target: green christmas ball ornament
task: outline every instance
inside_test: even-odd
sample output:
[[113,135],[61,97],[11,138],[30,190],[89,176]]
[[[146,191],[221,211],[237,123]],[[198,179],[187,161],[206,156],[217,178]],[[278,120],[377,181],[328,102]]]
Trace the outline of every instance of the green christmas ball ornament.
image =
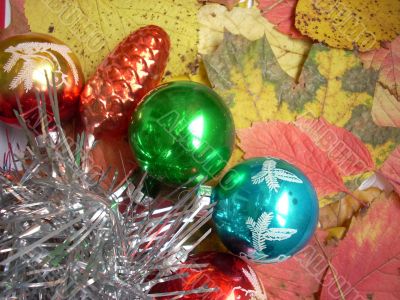
[[147,171],[149,175],[167,184],[192,186],[212,178],[220,172],[226,165],[232,153],[235,139],[235,130],[231,113],[220,96],[207,86],[189,81],[178,81],[165,84],[160,86],[147,95],[142,103],[133,114],[129,130],[129,138],[131,147],[141,168]]

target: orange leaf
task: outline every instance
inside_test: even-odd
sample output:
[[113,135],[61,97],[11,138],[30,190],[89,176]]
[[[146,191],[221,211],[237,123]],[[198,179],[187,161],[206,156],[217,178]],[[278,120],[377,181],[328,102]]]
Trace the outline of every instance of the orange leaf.
[[278,31],[282,33],[298,39],[309,39],[309,38],[301,34],[296,28],[294,24],[295,22],[295,11],[297,3],[297,0],[285,0],[281,1],[271,0],[259,0],[259,8],[262,12],[263,16],[270,22],[275,25],[275,27]]
[[311,297],[319,290],[321,280],[328,266],[325,255],[330,253],[330,247],[324,247],[324,254],[315,239],[316,238],[321,241],[326,239],[327,233],[323,231],[317,231],[316,236],[303,250],[291,258],[281,263],[264,265],[256,264],[252,265],[263,283],[269,300],[284,300],[303,299],[307,297]]
[[[374,188],[371,188],[364,191],[358,190],[354,191],[353,195],[348,195],[342,199],[320,208],[319,216],[319,220],[321,227],[325,229],[330,228],[337,227],[348,226],[353,217],[362,207],[362,203],[366,204],[371,203],[380,197],[382,192],[378,189]],[[357,201],[353,196],[357,197]]]
[[379,81],[384,87],[388,89],[393,96],[400,102],[400,36],[399,36],[390,43],[386,43],[387,48],[382,48],[364,53],[360,53],[360,57],[363,63],[366,68],[372,67],[375,69],[380,70]]
[[374,164],[371,156],[367,148],[361,140],[353,134],[345,129],[331,124],[322,118],[311,120],[313,119],[299,118],[295,123],[296,126],[309,135],[309,136],[318,147],[327,154],[330,159],[337,165],[342,175],[345,176],[360,174],[374,169]]
[[321,294],[321,299],[329,300],[338,299],[358,299],[391,300],[400,299],[400,283],[399,279],[400,261],[400,236],[398,232],[400,225],[400,198],[393,192],[388,198],[383,197],[373,203],[366,214],[355,218],[346,237],[339,243],[325,278]]
[[400,146],[398,146],[392,153],[386,161],[385,161],[380,170],[381,174],[393,185],[395,191],[400,195]]
[[397,101],[395,97],[386,89],[379,83],[378,83],[375,90],[374,98],[373,102],[372,111],[371,110],[373,120],[375,124],[379,126],[390,127],[400,127],[400,101]]
[[343,182],[337,167],[328,157],[326,153],[319,149],[308,136],[294,125],[276,121],[255,123],[249,128],[240,130],[238,134],[240,141],[239,147],[245,152],[245,158],[268,156],[277,157],[286,160],[301,169],[309,178],[312,182],[319,195],[322,196],[339,191],[348,192]]

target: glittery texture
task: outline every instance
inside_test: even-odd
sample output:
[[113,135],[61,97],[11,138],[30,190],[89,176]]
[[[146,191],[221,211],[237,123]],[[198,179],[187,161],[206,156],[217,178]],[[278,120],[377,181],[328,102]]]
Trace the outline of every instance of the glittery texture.
[[118,45],[100,65],[93,77],[89,79],[81,96],[81,113],[88,132],[94,134],[97,138],[103,135],[110,135],[114,136],[126,134],[132,113],[142,99],[144,95],[156,87],[161,80],[167,63],[170,46],[169,38],[166,32],[159,27],[151,25],[141,28],[134,32]]
[[[47,112],[40,108],[39,112],[43,134],[36,138],[26,129],[30,145],[23,162],[24,172],[14,173],[0,169],[0,299],[152,299],[148,294],[150,289],[158,283],[175,279],[181,276],[171,276],[172,272],[183,267],[182,263],[197,244],[205,238],[210,230],[197,239],[193,234],[210,220],[212,205],[198,200],[194,189],[183,195],[178,195],[179,191],[157,198],[143,197],[143,183],[134,186],[128,180],[117,186],[110,184],[105,187],[102,178],[96,179],[89,170],[82,170],[86,155],[82,137],[78,137],[76,143],[67,139],[61,126],[58,113],[54,112],[56,128],[50,133],[45,121]],[[206,287],[197,287],[197,292],[211,291]],[[125,212],[118,209],[120,202],[126,205]],[[49,93],[56,107],[55,94]],[[27,129],[23,119],[19,118],[22,126]],[[175,293],[181,296],[191,291]],[[175,198],[175,202],[162,200]]]

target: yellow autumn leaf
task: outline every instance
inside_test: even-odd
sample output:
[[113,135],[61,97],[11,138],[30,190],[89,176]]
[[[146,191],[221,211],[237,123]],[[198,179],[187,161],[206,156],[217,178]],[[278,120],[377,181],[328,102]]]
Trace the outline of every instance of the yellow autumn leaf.
[[[311,49],[302,69],[298,82],[283,71],[265,37],[255,41],[250,41],[238,35],[225,33],[224,40],[217,50],[210,54],[204,56],[204,61],[209,78],[216,91],[223,97],[233,113],[236,129],[249,128],[253,122],[275,120],[291,122],[301,116],[315,119],[321,117],[330,123],[340,127],[344,127],[362,140],[370,152],[377,167],[381,164],[400,141],[400,131],[379,127],[373,121],[371,113],[375,85],[378,77],[378,72],[372,69],[364,69],[358,57],[350,51],[329,48],[320,44],[314,44]],[[240,159],[240,150],[236,149],[234,153],[235,160],[230,163],[237,163]]]
[[332,47],[338,48],[351,49],[356,48],[362,51],[366,51],[380,47],[380,43],[384,41],[392,41],[400,32],[400,1],[386,0],[316,0],[312,1],[308,0],[299,0],[296,7],[296,11],[295,26],[301,33],[321,42],[325,43]]
[[253,122],[270,120],[293,121],[299,116],[309,116],[314,118],[323,117],[330,123],[344,127],[351,117],[353,108],[359,105],[364,104],[371,106],[373,93],[377,75],[376,71],[363,69],[359,59],[352,52],[330,48],[317,44],[313,45],[302,69],[298,84],[283,71],[269,44],[268,39],[262,38],[252,42],[240,36],[226,33],[223,42],[214,53],[204,56],[204,60],[210,81],[218,92],[222,95],[230,107],[235,119],[235,124],[238,129],[250,127]]
[[160,26],[167,31],[171,39],[171,52],[166,74],[173,76],[190,73],[191,65],[197,56],[197,35],[198,25],[196,15],[200,5],[196,0],[173,0],[169,1],[151,0],[142,1],[128,0],[103,1],[93,0],[71,0],[67,1],[61,0],[25,0],[25,12],[32,31],[50,34],[63,41],[71,47],[80,60],[86,78],[92,74],[103,59],[112,51],[115,46],[133,31],[143,26],[152,24]]
[[175,81],[185,81],[187,80],[197,82],[208,86],[211,87],[210,83],[208,79],[206,71],[204,65],[202,61],[200,61],[197,69],[194,74],[187,74],[178,76],[170,77],[166,77],[164,78],[162,83],[165,83]]
[[309,41],[292,39],[274,29],[274,25],[268,22],[261,14],[260,10],[254,7],[250,9],[246,8],[236,7],[230,11],[224,6],[216,4],[202,6],[198,14],[198,19],[200,24],[199,39],[199,54],[211,54],[222,42],[224,34],[224,30],[234,34],[239,34],[252,41],[260,39],[265,35],[282,69],[288,73],[292,78],[297,78],[300,72],[302,65],[308,54],[311,44]]
[[332,240],[332,239],[336,240],[340,240],[344,237],[347,230],[347,228],[345,227],[335,227],[327,230],[328,234],[327,240]]

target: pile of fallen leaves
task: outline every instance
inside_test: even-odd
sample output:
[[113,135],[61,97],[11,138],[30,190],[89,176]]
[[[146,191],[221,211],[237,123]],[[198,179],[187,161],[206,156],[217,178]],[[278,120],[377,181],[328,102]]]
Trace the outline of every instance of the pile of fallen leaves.
[[[314,184],[320,199],[320,228],[312,242],[299,254],[283,263],[255,266],[264,283],[269,299],[400,299],[400,238],[396,230],[400,227],[400,71],[400,0],[262,0],[258,1],[220,0],[209,1],[185,0],[116,0],[112,1],[44,0],[18,0],[13,2],[15,16],[27,16],[27,24],[22,20],[11,29],[12,33],[26,31],[29,23],[30,30],[54,35],[69,45],[80,59],[85,73],[88,77],[116,44],[132,31],[143,25],[154,24],[161,26],[170,34],[172,45],[171,56],[165,80],[188,79],[207,83],[224,98],[233,113],[237,130],[237,146],[228,168],[245,158],[260,156],[276,156],[291,162],[304,171]],[[207,240],[199,249],[222,249],[215,235],[213,240]],[[89,29],[96,36],[91,41],[84,38]]]

